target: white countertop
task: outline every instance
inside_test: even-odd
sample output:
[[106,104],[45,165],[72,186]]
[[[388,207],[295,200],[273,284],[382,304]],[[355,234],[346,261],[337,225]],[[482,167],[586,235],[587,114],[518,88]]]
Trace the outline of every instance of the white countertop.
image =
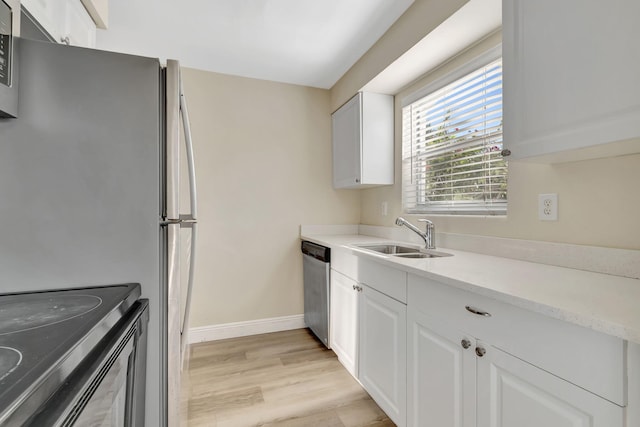
[[383,238],[355,234],[347,235],[321,235],[309,234],[300,237],[334,249],[340,248],[351,251],[355,254],[413,274],[431,279],[545,315],[579,325],[640,344],[640,280],[579,270],[442,248],[436,250],[455,255],[451,257],[415,259],[400,258],[357,249],[354,245],[392,242]]

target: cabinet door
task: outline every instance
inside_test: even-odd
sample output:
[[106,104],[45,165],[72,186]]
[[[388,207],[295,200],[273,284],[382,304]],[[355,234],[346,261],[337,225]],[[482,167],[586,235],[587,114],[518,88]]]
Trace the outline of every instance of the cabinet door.
[[21,7],[25,8],[31,15],[49,34],[56,42],[60,42],[63,30],[62,25],[64,18],[64,6],[57,2],[49,0],[21,0]]
[[624,409],[585,390],[519,359],[492,347],[479,343],[478,346],[487,350],[485,356],[477,358],[477,397],[478,427],[538,427],[542,426],[565,427],[622,427],[624,422]]
[[96,31],[95,24],[84,7],[79,0],[66,0],[66,10],[64,24],[63,40],[68,37],[68,44],[85,47],[95,47]]
[[[640,31],[637,20],[640,15],[640,3],[636,0],[589,1],[579,0],[503,0],[504,132],[505,147],[511,150],[513,159],[554,153],[634,138],[640,136],[640,86],[637,82],[640,71],[640,51],[637,47]],[[620,154],[600,146],[600,150],[580,154],[583,158],[608,156]],[[614,148],[622,150],[637,150],[637,144],[621,143]]]
[[349,101],[332,115],[333,166],[333,184],[335,188],[342,188],[355,187],[360,183],[361,175],[361,145],[362,101],[361,94],[358,94]]
[[406,305],[368,287],[361,285],[362,289],[359,308],[360,312],[359,321],[359,380],[370,395],[394,422],[400,426],[406,426]]
[[353,376],[357,378],[357,353],[358,299],[357,282],[350,278],[332,269],[331,272],[331,290],[330,294],[331,298],[330,309],[330,341],[331,347],[338,357],[340,361]]
[[82,4],[80,0],[64,0],[60,1],[46,0],[23,0],[22,5],[51,36],[57,42],[86,47],[95,47],[96,31],[95,24]]
[[394,184],[394,100],[393,96],[368,92],[361,92],[361,111],[362,123],[361,128],[362,132],[361,143],[361,184],[384,185]]
[[408,312],[408,352],[407,356],[408,372],[407,378],[408,386],[408,407],[407,422],[408,426],[423,427],[475,427],[476,387],[476,371],[475,340],[470,336],[449,327],[422,313],[410,308]]

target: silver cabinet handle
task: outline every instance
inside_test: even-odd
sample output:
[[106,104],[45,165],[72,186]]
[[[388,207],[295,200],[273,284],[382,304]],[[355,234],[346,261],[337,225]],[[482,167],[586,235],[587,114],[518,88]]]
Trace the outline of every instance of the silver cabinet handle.
[[461,342],[461,346],[465,349],[467,349],[471,346],[471,342],[467,339],[463,339]]
[[69,36],[65,36],[67,37],[61,37],[60,41],[65,44],[68,45],[70,45],[70,40]]
[[491,317],[491,314],[485,311],[483,311],[472,306],[467,305],[465,308],[468,311],[474,314],[486,317]]
[[482,357],[486,354],[486,350],[482,347],[476,347],[475,352],[478,357]]

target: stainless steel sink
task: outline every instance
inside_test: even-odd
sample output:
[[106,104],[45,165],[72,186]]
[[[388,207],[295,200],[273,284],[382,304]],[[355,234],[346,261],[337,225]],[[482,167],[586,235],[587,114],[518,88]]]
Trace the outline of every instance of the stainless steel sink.
[[360,248],[369,250],[385,254],[389,254],[393,255],[398,254],[413,253],[421,251],[419,248],[411,247],[389,244],[390,245],[382,244],[380,245],[359,245]]
[[422,249],[423,248],[391,244],[380,244],[376,245],[358,245],[359,248],[397,257],[406,258],[435,258],[452,256],[452,254],[430,250]]
[[440,252],[428,251],[430,252],[424,251],[426,252],[411,253],[395,254],[394,256],[398,257],[407,258],[434,258],[445,257],[454,256],[451,254]]

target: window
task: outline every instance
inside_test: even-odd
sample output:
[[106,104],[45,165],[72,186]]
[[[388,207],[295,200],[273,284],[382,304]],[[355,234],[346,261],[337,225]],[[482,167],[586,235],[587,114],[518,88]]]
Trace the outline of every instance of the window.
[[473,71],[454,81],[415,100],[402,108],[403,207],[407,213],[431,213],[485,215],[505,215],[507,206],[507,163],[502,156],[502,60],[498,59]]

